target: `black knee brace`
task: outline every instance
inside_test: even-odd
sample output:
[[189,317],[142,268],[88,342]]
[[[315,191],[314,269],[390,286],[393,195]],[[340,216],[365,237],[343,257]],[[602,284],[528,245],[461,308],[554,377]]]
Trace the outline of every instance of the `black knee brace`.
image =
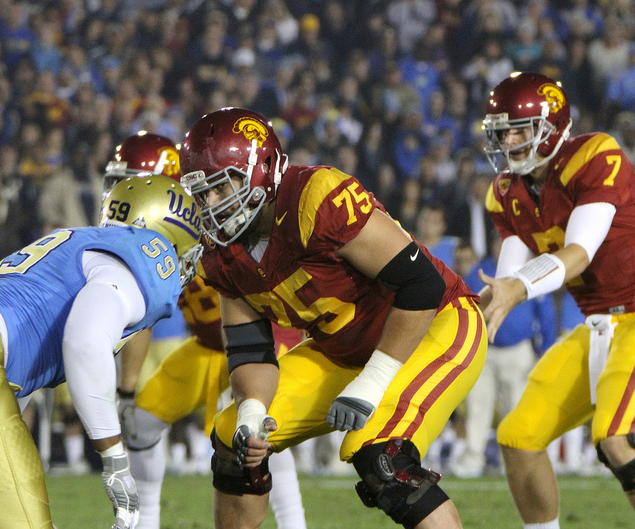
[[[615,467],[611,464],[601,448],[600,444],[598,444],[597,449],[598,459],[613,473],[620,483],[625,492],[630,492],[635,490],[635,459],[619,467]],[[626,435],[627,443],[633,448],[635,448],[635,433],[630,433]]]
[[[211,461],[211,467],[213,474],[213,486],[218,490],[228,494],[241,496],[245,494],[252,495],[263,495],[271,491],[272,485],[272,478],[268,468],[268,458],[264,459],[258,467],[244,467],[240,465],[236,459],[230,460],[219,457],[215,451]],[[222,444],[216,437],[214,430],[211,435],[213,448],[217,449],[217,445]],[[223,444],[222,446],[228,451],[231,450]]]
[[362,501],[368,507],[377,507],[384,511],[396,522],[407,528],[413,528],[449,498],[437,484],[441,476],[438,473],[421,468],[419,452],[412,442],[402,439],[394,439],[387,442],[363,447],[353,457],[352,461],[362,481],[356,483],[356,490]]

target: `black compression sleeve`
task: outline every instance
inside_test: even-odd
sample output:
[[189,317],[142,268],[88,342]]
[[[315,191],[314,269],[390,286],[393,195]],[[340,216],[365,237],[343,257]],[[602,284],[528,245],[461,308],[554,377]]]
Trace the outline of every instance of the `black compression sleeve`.
[[241,365],[251,363],[269,363],[277,366],[278,364],[275,352],[275,345],[271,322],[264,319],[238,325],[224,326],[225,335],[227,339],[226,348],[229,372]]
[[435,266],[416,243],[412,242],[383,267],[376,278],[381,284],[396,292],[393,306],[400,309],[412,311],[434,309],[438,308],[445,293],[446,287],[445,281]]

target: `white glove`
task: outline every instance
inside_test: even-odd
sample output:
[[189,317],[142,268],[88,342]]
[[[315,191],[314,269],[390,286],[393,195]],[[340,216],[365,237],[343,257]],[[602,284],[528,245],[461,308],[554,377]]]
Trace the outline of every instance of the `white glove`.
[[115,517],[115,523],[111,529],[134,529],[139,519],[139,498],[135,482],[131,474],[128,457],[123,448],[123,444],[119,442],[118,444],[100,453],[103,465],[102,480],[108,496],[112,503]]
[[137,435],[137,427],[135,417],[135,392],[126,392],[118,388],[117,391],[117,409],[122,431],[122,437],[126,446],[130,446],[130,440],[136,439]]
[[237,412],[237,427],[233,439],[233,448],[237,455],[238,460],[241,465],[245,463],[245,459],[248,454],[249,448],[247,444],[247,440],[251,435],[261,440],[266,440],[270,433],[277,428],[276,422],[272,417],[268,415],[265,406],[259,401],[255,399],[247,399],[239,405]]
[[327,423],[336,430],[345,431],[358,430],[364,427],[379,405],[386,390],[401,367],[403,363],[376,349],[362,371],[353,381],[349,383],[333,402],[326,418]]

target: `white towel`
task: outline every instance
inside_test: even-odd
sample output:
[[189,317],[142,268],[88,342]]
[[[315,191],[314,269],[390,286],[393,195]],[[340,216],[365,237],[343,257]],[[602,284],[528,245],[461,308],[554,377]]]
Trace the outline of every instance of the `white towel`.
[[612,315],[608,314],[595,314],[587,317],[585,323],[590,330],[590,345],[588,362],[589,364],[589,376],[591,404],[595,406],[597,398],[597,386],[599,377],[605,368],[608,358],[611,340],[614,334],[614,329],[618,322],[612,323]]

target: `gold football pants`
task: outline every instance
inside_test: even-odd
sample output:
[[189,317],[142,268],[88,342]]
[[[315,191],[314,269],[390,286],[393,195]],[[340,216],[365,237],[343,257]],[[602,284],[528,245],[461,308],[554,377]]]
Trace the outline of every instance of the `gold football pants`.
[[53,527],[45,482],[43,466],[33,439],[21,415],[17,401],[7,379],[3,361],[4,352],[0,341],[0,527],[14,529],[41,529]]
[[187,339],[172,353],[164,360],[139,391],[136,401],[137,406],[147,411],[170,425],[195,411],[202,406],[206,406],[205,431],[209,435],[213,428],[213,420],[217,410],[217,402],[220,395],[229,385],[229,377],[225,352],[207,348],[200,344],[194,336]]
[[[461,298],[439,312],[424,339],[390,384],[378,408],[363,429],[347,433],[340,449],[340,458],[346,462],[363,446],[398,438],[410,439],[417,447],[423,458],[434,439],[440,434],[451,413],[464,399],[476,381],[484,364],[487,346],[484,321],[481,312],[469,298]],[[346,368],[331,361],[320,352],[317,343],[308,338],[279,359],[280,373],[278,390],[268,412],[277,421],[278,429],[269,436],[268,440],[277,452],[310,438],[332,431],[325,420],[333,400],[360,372],[362,368]],[[228,446],[232,446],[232,438],[236,428],[236,408],[233,402],[216,417],[216,431],[221,441]]]
[[613,321],[618,323],[611,342],[607,364],[598,381],[596,406],[591,405],[588,364],[590,331],[585,324],[578,325],[566,338],[552,346],[538,362],[529,375],[528,384],[518,405],[499,425],[497,435],[498,441],[501,445],[527,450],[544,450],[554,440],[567,431],[585,423],[592,417],[592,437],[595,445],[608,436],[625,435],[633,431],[635,423],[635,312],[623,315],[613,316]]

